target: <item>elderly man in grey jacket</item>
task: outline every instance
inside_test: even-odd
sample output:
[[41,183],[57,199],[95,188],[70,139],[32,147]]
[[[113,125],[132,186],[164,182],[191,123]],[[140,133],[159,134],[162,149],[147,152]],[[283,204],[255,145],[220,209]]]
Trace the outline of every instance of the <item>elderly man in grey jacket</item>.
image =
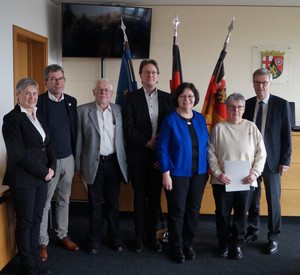
[[82,105],[77,108],[77,131],[76,154],[76,169],[77,173],[87,185],[90,208],[89,218],[90,220],[90,228],[87,235],[88,241],[88,251],[93,254],[98,252],[102,237],[102,206],[104,201],[108,222],[108,236],[113,249],[118,253],[124,250],[119,233],[119,208],[118,201],[119,197],[120,185],[122,176],[127,183],[127,171],[126,156],[124,147],[122,125],[121,106],[110,103],[113,92],[113,87],[108,79],[98,79],[92,92],[96,101]]

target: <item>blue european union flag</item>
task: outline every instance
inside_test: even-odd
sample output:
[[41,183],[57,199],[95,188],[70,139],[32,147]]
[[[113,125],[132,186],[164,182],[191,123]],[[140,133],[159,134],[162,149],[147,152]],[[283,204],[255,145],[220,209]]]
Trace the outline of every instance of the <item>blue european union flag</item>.
[[115,103],[116,103],[122,106],[124,101],[124,95],[129,92],[135,90],[137,90],[137,83],[136,81],[132,81],[129,64],[128,65],[128,60],[132,59],[130,50],[125,50],[123,53],[122,58],[120,72],[117,90],[117,94]]

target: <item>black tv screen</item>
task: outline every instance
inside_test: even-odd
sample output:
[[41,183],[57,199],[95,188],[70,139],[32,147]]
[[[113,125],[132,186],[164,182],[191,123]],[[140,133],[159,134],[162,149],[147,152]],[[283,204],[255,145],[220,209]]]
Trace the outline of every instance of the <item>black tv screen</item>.
[[121,27],[121,15],[126,28],[126,32],[130,46],[132,57],[138,59],[149,58],[150,39],[151,27],[152,9],[148,8],[113,6],[92,5],[80,4],[62,3],[62,53],[63,57],[84,57],[117,58],[122,57],[124,36]]

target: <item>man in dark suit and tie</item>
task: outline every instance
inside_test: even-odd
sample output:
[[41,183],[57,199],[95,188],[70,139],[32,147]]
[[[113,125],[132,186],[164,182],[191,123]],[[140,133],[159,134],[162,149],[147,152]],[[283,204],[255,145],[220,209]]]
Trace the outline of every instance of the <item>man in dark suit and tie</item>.
[[267,158],[262,175],[258,180],[258,188],[254,190],[252,199],[250,203],[249,213],[248,217],[249,221],[247,232],[245,236],[245,244],[254,241],[258,238],[260,225],[259,221],[260,209],[261,183],[262,179],[264,182],[268,207],[268,243],[266,251],[267,254],[275,254],[278,250],[278,245],[281,228],[281,207],[280,203],[281,185],[281,175],[288,170],[290,164],[292,145],[291,138],[290,110],[288,101],[273,95],[269,92],[272,81],[272,74],[267,70],[262,68],[257,70],[253,74],[253,87],[257,96],[247,100],[244,118],[255,122],[260,130],[264,140],[267,153]]
[[142,60],[139,69],[139,73],[143,87],[126,95],[123,110],[123,128],[127,143],[127,157],[130,175],[134,192],[135,233],[136,231],[135,248],[135,252],[141,252],[143,248],[144,237],[147,237],[147,241],[151,249],[157,252],[161,252],[162,248],[156,237],[157,225],[157,217],[160,210],[160,204],[162,184],[162,176],[159,170],[156,153],[156,141],[163,118],[173,109],[173,106],[170,94],[157,89],[157,85],[159,74],[159,70],[156,60]]

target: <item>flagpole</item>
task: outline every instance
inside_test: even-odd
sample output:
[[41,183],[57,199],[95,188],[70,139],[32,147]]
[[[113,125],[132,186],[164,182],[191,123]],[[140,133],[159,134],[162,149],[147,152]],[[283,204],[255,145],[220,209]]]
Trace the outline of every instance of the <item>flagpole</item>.
[[172,53],[173,53],[172,71],[170,83],[170,89],[171,93],[174,92],[174,91],[181,82],[182,84],[182,74],[180,56],[178,44],[178,38],[177,29],[180,22],[178,18],[178,13],[176,12],[175,16],[172,22],[173,22],[174,26],[173,45]]
[[[226,51],[226,49],[230,39],[231,32],[233,28],[233,23],[235,19],[235,16],[234,18],[233,16],[232,21],[228,28],[228,33],[223,46],[223,50],[221,51]],[[216,83],[219,76],[220,71],[223,63],[223,60],[221,60],[220,65],[218,69],[217,73],[216,77],[217,76],[215,79],[215,83]]]
[[[231,32],[233,28],[233,23],[235,19],[233,16],[232,21],[228,28],[228,33],[224,43],[223,48],[221,53],[226,51],[226,49],[230,39]],[[218,81],[219,76],[222,66],[223,62],[223,58],[219,64],[219,67],[217,69],[216,75],[214,79],[214,83],[217,83]],[[208,102],[205,110],[205,114],[208,114],[210,107],[213,95],[212,92],[209,96]]]
[[[123,30],[124,42],[125,46],[125,50],[130,50],[130,48],[128,40],[126,33],[126,27],[123,21],[122,16],[121,19],[121,29]],[[130,72],[132,79],[135,82],[136,81],[134,71],[132,60],[131,58],[129,59],[128,60],[129,64]]]
[[174,45],[178,45],[178,37],[177,28],[180,22],[178,18],[178,12],[176,12],[175,16],[172,22],[173,22],[174,26],[173,44]]

